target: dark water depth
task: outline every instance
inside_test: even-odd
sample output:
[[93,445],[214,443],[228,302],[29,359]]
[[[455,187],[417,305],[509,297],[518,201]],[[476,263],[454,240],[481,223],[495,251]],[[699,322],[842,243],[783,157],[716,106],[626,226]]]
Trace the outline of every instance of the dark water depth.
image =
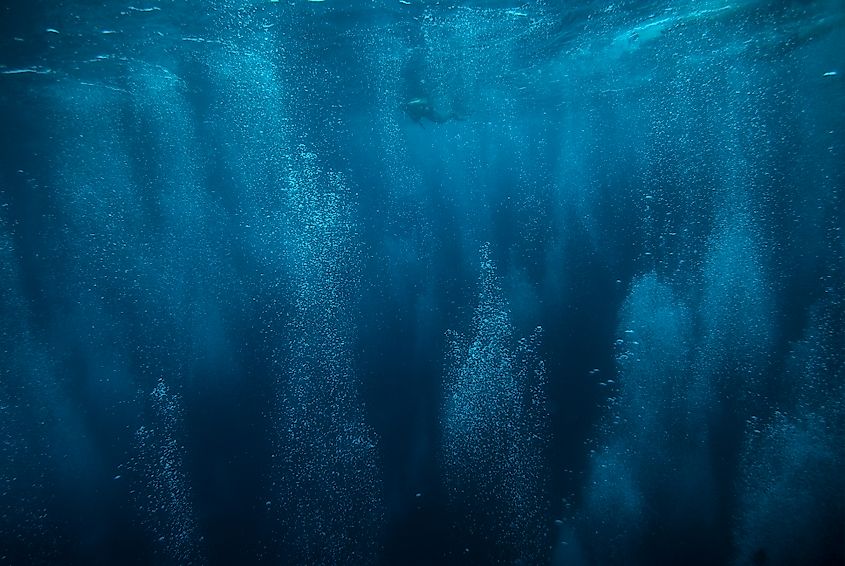
[[845,563],[845,9],[841,1],[439,2],[435,0],[142,2],[35,1],[0,5],[0,564],[250,564],[773,565]]

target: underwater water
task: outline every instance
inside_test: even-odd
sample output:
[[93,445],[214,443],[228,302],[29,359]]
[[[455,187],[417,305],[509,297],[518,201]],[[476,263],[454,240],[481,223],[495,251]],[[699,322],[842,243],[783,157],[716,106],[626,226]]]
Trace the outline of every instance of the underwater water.
[[0,7],[0,564],[121,565],[146,564],[483,565],[844,564],[845,548],[845,9],[842,0],[666,0],[575,3],[549,0],[228,0],[196,2],[169,0],[29,0]]

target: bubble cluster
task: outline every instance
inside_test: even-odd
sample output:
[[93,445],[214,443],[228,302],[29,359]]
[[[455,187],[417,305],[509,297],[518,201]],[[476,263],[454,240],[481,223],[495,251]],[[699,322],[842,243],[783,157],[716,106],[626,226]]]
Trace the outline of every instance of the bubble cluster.
[[666,529],[667,518],[681,506],[691,515],[683,521],[705,524],[713,517],[705,496],[712,493],[713,485],[709,460],[707,414],[710,404],[709,390],[694,371],[694,347],[691,311],[669,285],[650,273],[636,279],[622,308],[617,343],[617,383],[612,384],[610,411],[602,425],[598,449],[591,456],[584,507],[581,516],[585,538],[595,555],[608,562],[623,561],[641,548],[650,526],[656,522]]
[[287,181],[286,252],[289,262],[288,283],[293,294],[293,312],[282,333],[289,338],[278,361],[279,372],[276,424],[278,450],[275,479],[277,490],[272,499],[283,514],[281,540],[285,557],[301,564],[358,564],[374,560],[382,511],[375,435],[366,423],[356,389],[358,382],[353,365],[354,303],[359,269],[355,222],[349,190],[341,175],[321,169],[316,155],[301,146],[293,159]]
[[831,544],[842,541],[844,504],[842,498],[829,495],[845,493],[845,482],[841,474],[845,460],[845,389],[845,365],[842,360],[842,324],[845,319],[841,301],[836,297],[831,297],[815,307],[802,339],[794,344],[787,373],[791,399],[769,413],[749,418],[746,425],[738,490],[739,508],[734,527],[738,548],[736,564],[757,564],[764,560],[766,564],[823,563],[829,559]]
[[131,462],[131,467],[138,475],[137,499],[143,522],[153,538],[158,562],[168,564],[202,564],[204,560],[200,549],[201,541],[191,499],[189,483],[184,467],[184,448],[178,440],[182,423],[180,396],[171,392],[162,378],[157,384],[150,395],[154,418],[151,424],[140,427],[136,432],[137,455]]
[[771,279],[765,268],[765,255],[761,247],[759,231],[749,214],[740,209],[727,212],[718,220],[716,228],[709,241],[702,274],[704,282],[700,309],[703,329],[701,348],[700,369],[714,379],[714,385],[742,392],[744,397],[759,395],[773,344],[774,310]]
[[451,499],[473,535],[479,537],[492,547],[494,560],[509,563],[518,559],[534,564],[545,555],[544,543],[548,532],[544,523],[546,507],[543,494],[545,471],[544,448],[546,444],[545,369],[538,350],[542,331],[538,327],[529,338],[516,341],[508,309],[487,244],[481,248],[480,291],[468,338],[454,332],[447,333],[446,376],[442,418],[443,436],[443,466]]

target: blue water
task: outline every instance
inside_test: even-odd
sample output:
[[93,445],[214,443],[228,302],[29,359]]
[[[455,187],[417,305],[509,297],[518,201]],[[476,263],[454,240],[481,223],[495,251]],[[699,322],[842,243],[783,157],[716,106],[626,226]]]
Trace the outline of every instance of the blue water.
[[0,564],[697,565],[845,564],[845,7],[840,0],[588,2],[262,0],[99,2],[37,0],[0,6]]

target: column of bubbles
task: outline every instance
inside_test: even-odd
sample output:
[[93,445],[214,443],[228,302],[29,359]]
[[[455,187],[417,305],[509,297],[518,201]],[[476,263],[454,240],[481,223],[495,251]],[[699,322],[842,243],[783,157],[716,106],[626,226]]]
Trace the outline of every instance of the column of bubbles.
[[[735,517],[734,532],[737,550],[736,564],[808,564],[841,563],[845,550],[842,545],[845,528],[842,518],[845,514],[845,482],[841,473],[845,462],[845,375],[845,337],[842,332],[845,316],[842,299],[829,289],[829,296],[813,309],[803,336],[793,347],[788,360],[779,403],[747,421],[738,488],[739,509]],[[830,548],[838,548],[838,560],[832,560]]]
[[189,481],[184,470],[184,448],[178,440],[182,424],[181,401],[179,395],[171,392],[162,379],[149,394],[154,416],[153,424],[141,426],[136,433],[137,454],[129,466],[137,475],[138,486],[135,492],[144,525],[154,538],[157,563],[186,565],[205,563],[200,549],[202,538],[199,534],[190,494]]
[[764,247],[759,228],[754,221],[751,213],[743,210],[751,205],[727,205],[725,212],[717,215],[715,230],[708,240],[702,272],[703,284],[699,309],[703,336],[699,356],[699,371],[711,378],[723,396],[735,397],[738,391],[744,405],[761,401],[775,337],[773,314],[775,309],[773,293],[772,273],[768,272]]
[[693,321],[690,310],[669,285],[651,273],[636,279],[622,308],[617,342],[617,379],[601,383],[609,388],[609,412],[601,425],[598,446],[591,454],[584,504],[577,522],[588,551],[601,563],[624,562],[637,554],[655,529],[705,529],[714,514],[712,502],[714,488],[708,449],[707,409],[710,405],[709,390],[693,373]]
[[[250,257],[260,264],[260,277],[266,276],[275,282],[284,272],[281,256],[284,245],[283,225],[285,214],[282,203],[283,197],[275,181],[286,171],[291,143],[291,120],[288,114],[288,106],[293,95],[288,90],[285,79],[294,76],[285,66],[283,58],[276,62],[271,55],[242,46],[237,49],[220,49],[209,52],[207,61],[211,83],[222,87],[209,92],[212,98],[211,111],[216,118],[207,125],[215,140],[219,140],[222,164],[231,180],[227,181],[230,191],[227,197],[230,214],[238,220],[238,225],[230,228],[236,241],[242,242]],[[247,44],[255,39],[249,36],[241,40]]]
[[361,564],[374,562],[382,515],[381,492],[375,435],[365,422],[363,408],[357,393],[358,380],[353,365],[355,302],[359,277],[359,253],[352,195],[343,178],[337,173],[322,170],[316,155],[301,145],[292,157],[287,181],[286,250],[292,310],[286,333],[290,340],[277,361],[282,371],[278,387],[276,427],[278,432],[277,479],[276,495],[267,504],[276,503],[282,522],[282,555],[295,564]]
[[504,563],[541,563],[547,555],[546,541],[548,530],[545,525],[546,504],[544,495],[546,466],[543,452],[546,445],[545,368],[538,351],[542,330],[538,327],[530,337],[516,342],[510,319],[509,306],[503,295],[494,264],[489,256],[489,245],[481,247],[481,270],[479,295],[468,338],[453,331],[447,333],[445,400],[442,416],[443,440],[443,462],[447,485],[453,506],[462,512],[462,526],[468,528],[472,536],[483,541],[490,548],[482,549],[465,548],[468,557],[481,554],[491,560]]

